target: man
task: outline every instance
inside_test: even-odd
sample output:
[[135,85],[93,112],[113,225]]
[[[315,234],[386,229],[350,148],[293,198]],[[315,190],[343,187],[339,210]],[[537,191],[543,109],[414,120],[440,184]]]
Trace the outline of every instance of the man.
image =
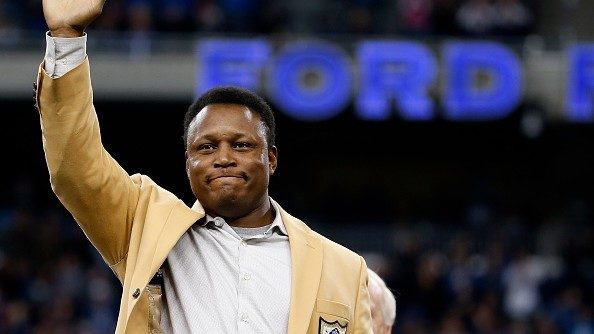
[[103,148],[96,114],[93,106],[84,30],[100,13],[105,0],[43,0],[44,13],[49,30],[45,60],[39,71],[36,96],[41,119],[44,147],[52,188],[122,283],[123,289],[116,333],[174,332],[221,333],[371,333],[371,326],[366,264],[360,256],[310,230],[305,224],[287,213],[268,196],[268,183],[277,166],[277,149],[274,145],[274,118],[266,103],[250,92],[234,88],[215,89],[202,96],[189,109],[185,120],[186,169],[191,188],[197,200],[192,208],[145,176],[137,174],[130,176]]
[[388,334],[392,333],[392,328],[395,322],[396,314],[396,301],[394,296],[390,290],[387,287],[384,281],[372,270],[368,269],[369,284],[368,285],[371,303],[371,311],[373,331],[374,334]]

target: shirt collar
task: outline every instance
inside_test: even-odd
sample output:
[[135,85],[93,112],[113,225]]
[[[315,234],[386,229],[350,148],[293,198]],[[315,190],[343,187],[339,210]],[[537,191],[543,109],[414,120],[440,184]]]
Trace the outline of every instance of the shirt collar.
[[[289,236],[284,225],[280,212],[280,208],[276,202],[270,201],[272,206],[274,210],[275,217],[272,223],[267,231],[274,231],[274,230],[278,231],[280,235]],[[211,224],[219,228],[221,228],[227,222],[221,217],[213,217],[207,214],[205,217],[198,222],[200,226],[205,226]]]

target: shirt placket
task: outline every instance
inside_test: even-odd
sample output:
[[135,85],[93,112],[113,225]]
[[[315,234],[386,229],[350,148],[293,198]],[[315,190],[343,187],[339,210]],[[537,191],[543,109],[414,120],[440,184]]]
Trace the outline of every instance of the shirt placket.
[[239,270],[238,275],[238,306],[237,323],[238,333],[242,334],[244,333],[252,333],[251,320],[251,315],[250,304],[248,300],[249,292],[249,284],[251,280],[251,273],[249,272],[248,257],[248,250],[249,246],[248,242],[244,240],[240,240],[238,244],[238,266]]

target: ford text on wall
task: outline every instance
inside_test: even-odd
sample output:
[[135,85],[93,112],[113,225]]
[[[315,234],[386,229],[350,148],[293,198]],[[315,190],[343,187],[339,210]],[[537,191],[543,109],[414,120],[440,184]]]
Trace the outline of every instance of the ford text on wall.
[[[199,64],[196,95],[216,86],[234,85],[265,93],[280,111],[296,119],[310,121],[327,120],[344,111],[351,103],[359,118],[366,120],[386,120],[396,113],[406,120],[424,121],[440,117],[456,121],[471,120],[494,120],[504,118],[514,111],[522,101],[525,82],[521,61],[513,51],[503,44],[488,41],[448,42],[440,46],[441,62],[425,44],[407,41],[373,40],[357,42],[351,55],[336,44],[321,40],[302,40],[290,42],[277,49],[269,41],[258,39],[225,40],[206,40],[199,43],[197,54]],[[567,78],[564,107],[564,118],[571,122],[594,122],[594,44],[573,45],[568,51],[569,72]],[[439,82],[439,97],[435,92]],[[437,110],[443,111],[443,115],[437,115]]]

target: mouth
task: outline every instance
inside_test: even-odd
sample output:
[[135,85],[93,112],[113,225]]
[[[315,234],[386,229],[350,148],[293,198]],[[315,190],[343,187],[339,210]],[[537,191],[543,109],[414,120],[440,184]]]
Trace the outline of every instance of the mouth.
[[247,179],[245,175],[237,174],[229,174],[231,175],[226,174],[224,175],[218,175],[207,178],[207,182],[209,183],[215,180],[235,179],[240,179],[244,180]]

